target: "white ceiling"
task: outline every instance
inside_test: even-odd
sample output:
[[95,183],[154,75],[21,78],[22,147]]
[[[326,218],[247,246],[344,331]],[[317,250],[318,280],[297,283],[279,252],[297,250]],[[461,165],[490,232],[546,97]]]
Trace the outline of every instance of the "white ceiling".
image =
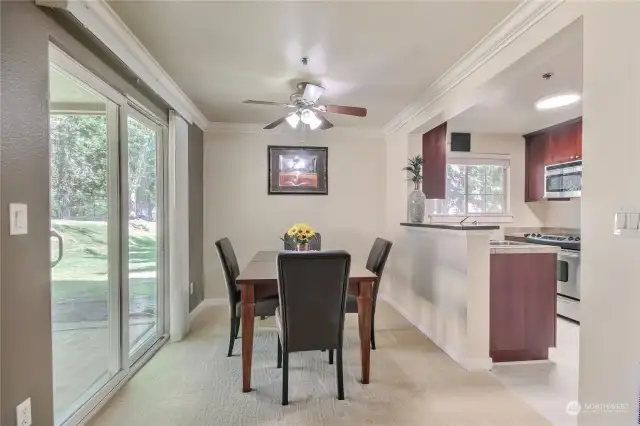
[[[395,116],[517,6],[517,0],[489,1],[485,0],[402,2],[398,1],[376,2],[349,1],[303,2],[263,1],[259,2],[173,1],[131,1],[111,0],[110,5],[181,88],[211,121],[269,123],[284,114],[279,108],[241,104],[241,100],[252,99],[286,102],[300,80],[311,80],[327,87],[322,103],[362,106],[370,110],[367,119],[332,115],[330,119],[337,125],[382,126]],[[311,58],[309,66],[303,68],[299,59],[305,55]]]
[[[492,80],[483,91],[480,102],[449,121],[449,128],[454,131],[474,133],[511,133],[524,134],[541,129],[578,117],[582,115],[582,106],[581,102],[565,107],[542,111],[536,110],[535,103],[538,99],[560,93],[575,93],[582,94],[583,51],[582,46],[582,21],[577,21],[550,39]],[[542,79],[542,75],[548,72],[554,72],[553,77],[549,80]]]

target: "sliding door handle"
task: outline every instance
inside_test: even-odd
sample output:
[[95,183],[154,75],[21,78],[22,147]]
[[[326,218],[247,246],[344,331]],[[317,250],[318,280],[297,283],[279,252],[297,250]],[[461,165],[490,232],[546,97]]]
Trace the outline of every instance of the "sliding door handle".
[[57,259],[52,261],[51,266],[51,268],[55,267],[62,259],[63,255],[63,239],[61,235],[56,231],[52,229],[51,228],[50,234],[51,232],[51,237],[56,238],[58,241],[58,248]]

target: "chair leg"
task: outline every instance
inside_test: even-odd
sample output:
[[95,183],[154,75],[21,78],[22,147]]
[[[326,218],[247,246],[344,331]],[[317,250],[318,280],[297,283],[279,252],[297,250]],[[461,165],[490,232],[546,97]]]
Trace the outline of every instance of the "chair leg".
[[278,343],[278,351],[277,368],[281,368],[282,366],[282,348],[280,338],[278,334],[277,345]]
[[288,389],[289,357],[289,353],[283,350],[283,365],[282,398],[282,405],[284,406],[288,405]]
[[241,320],[240,318],[236,318],[235,333],[235,339],[238,339],[239,335],[240,326],[241,322]]
[[232,355],[235,337],[236,331],[236,324],[239,323],[239,319],[235,318],[231,318],[230,323],[231,321],[230,328],[230,335],[228,353],[227,357],[231,357]]
[[372,314],[371,321],[371,348],[372,350],[376,350],[375,339],[375,335],[374,320],[375,316],[373,312]]
[[337,348],[337,370],[338,392],[338,400],[344,400],[344,396],[343,375],[343,367],[342,348]]
[[329,363],[331,366],[334,362],[334,352],[331,348],[329,351]]

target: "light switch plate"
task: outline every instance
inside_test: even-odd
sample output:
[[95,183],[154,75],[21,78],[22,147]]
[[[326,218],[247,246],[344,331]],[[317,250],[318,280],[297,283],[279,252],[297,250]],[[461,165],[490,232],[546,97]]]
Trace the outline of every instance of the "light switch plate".
[[31,402],[29,398],[16,407],[16,412],[17,426],[32,426],[31,411]]
[[27,204],[14,203],[10,203],[9,210],[10,208],[10,235],[23,235],[28,233],[28,225]]

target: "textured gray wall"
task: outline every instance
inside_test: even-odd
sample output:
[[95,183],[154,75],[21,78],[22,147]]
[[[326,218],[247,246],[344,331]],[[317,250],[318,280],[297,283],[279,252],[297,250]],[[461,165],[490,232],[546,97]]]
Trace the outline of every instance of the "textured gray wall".
[[204,298],[203,246],[203,135],[203,131],[195,125],[190,125],[189,130],[189,230],[190,262],[190,282],[194,282],[194,292],[190,296],[190,311],[194,309]]
[[[53,426],[53,412],[49,228],[50,224],[49,185],[49,67],[48,56],[49,42],[53,41],[86,67],[121,92],[131,95],[161,117],[167,117],[167,108],[156,99],[151,100],[144,96],[128,70],[116,70],[117,61],[109,58],[103,47],[98,46],[80,30],[69,26],[69,20],[39,8],[29,1],[11,2],[1,0],[0,136],[0,282],[0,333],[2,352],[0,360],[0,394],[1,398],[0,425],[15,425],[15,406],[31,396],[33,424],[37,426]],[[28,203],[29,234],[21,236],[8,236],[8,203]]]
[[[1,48],[0,161],[0,226],[1,254],[0,279],[2,283],[0,315],[2,346],[1,384],[2,408],[0,424],[15,425],[15,407],[27,397],[31,397],[33,421],[36,425],[53,425],[52,400],[52,374],[49,272],[49,190],[48,107],[47,103],[48,85],[48,33],[44,27],[28,22],[24,9],[33,5],[2,2]],[[28,235],[9,236],[8,211],[10,202],[28,203]]]

